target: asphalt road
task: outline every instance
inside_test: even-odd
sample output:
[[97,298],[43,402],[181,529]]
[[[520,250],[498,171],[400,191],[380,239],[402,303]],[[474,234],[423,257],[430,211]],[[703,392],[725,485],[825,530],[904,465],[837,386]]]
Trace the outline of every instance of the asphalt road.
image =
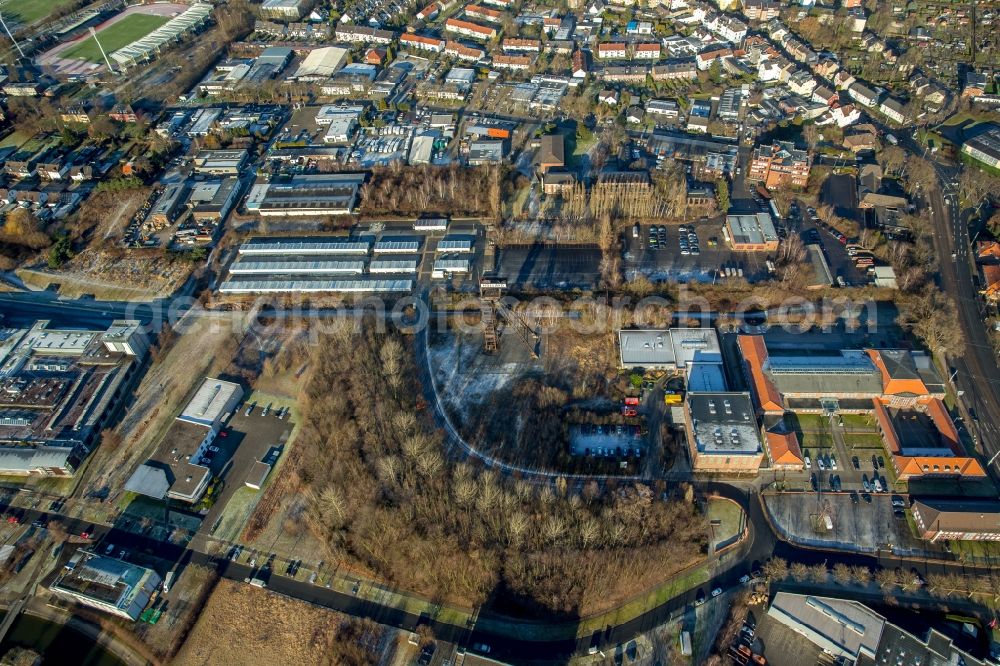
[[955,383],[963,396],[973,422],[972,431],[977,434],[983,455],[994,462],[989,472],[997,479],[996,456],[1000,448],[1000,372],[993,348],[988,338],[979,300],[973,278],[974,258],[969,255],[971,246],[967,226],[961,219],[954,171],[940,165],[935,165],[943,187],[931,190],[928,194],[935,231],[934,239],[936,252],[940,260],[940,283],[943,290],[953,298],[957,305],[960,323],[965,336],[966,350],[962,356],[951,359],[955,371]]

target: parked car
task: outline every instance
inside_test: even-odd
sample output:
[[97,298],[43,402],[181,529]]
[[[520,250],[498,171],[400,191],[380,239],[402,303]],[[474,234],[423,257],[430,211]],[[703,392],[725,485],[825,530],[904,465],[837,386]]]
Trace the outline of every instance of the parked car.
[[723,590],[720,588],[716,588],[712,590],[711,595],[713,598],[718,596],[721,595],[721,594]]
[[860,462],[858,456],[854,456],[852,459],[852,464],[855,470],[860,470]]
[[874,477],[872,486],[875,492],[883,492],[883,487],[879,477]]
[[739,580],[740,584],[744,584],[748,583],[751,579],[752,578],[748,575],[743,575]]
[[211,445],[207,447],[210,452],[214,453],[218,453],[221,449],[217,446]]

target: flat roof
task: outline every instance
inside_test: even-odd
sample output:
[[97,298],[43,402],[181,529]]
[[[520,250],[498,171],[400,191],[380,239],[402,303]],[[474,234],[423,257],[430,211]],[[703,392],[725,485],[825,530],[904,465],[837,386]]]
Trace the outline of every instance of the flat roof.
[[845,656],[855,660],[862,654],[873,660],[886,622],[884,618],[859,602],[826,597],[777,592],[767,614],[791,628],[834,656]]
[[669,330],[619,330],[619,336],[620,356],[621,364],[625,366],[675,366],[676,359]]
[[684,369],[691,362],[705,362],[722,363],[721,349],[717,331],[713,328],[670,328],[670,334],[677,366]]
[[687,409],[691,419],[691,426],[698,451],[710,455],[752,455],[762,451],[761,437],[757,425],[755,413],[748,393],[734,392],[717,392],[713,393],[687,393]]
[[290,279],[259,279],[229,277],[220,287],[220,293],[271,293],[304,292],[317,293],[321,292],[340,293],[401,293],[413,291],[413,280],[405,279],[311,279],[306,277]]
[[623,366],[635,366],[652,365],[685,368],[692,362],[722,363],[721,350],[717,332],[712,328],[670,328],[672,329],[619,330],[620,359]]
[[364,272],[365,262],[359,259],[299,259],[280,257],[272,257],[252,258],[242,257],[230,266],[229,271],[232,275],[247,274],[283,275],[292,274],[360,274]]
[[437,245],[437,252],[468,252],[473,249],[474,241],[474,236],[470,235],[465,235],[449,234],[442,238]]
[[224,416],[224,410],[243,393],[242,387],[238,384],[214,378],[206,378],[178,417],[179,419],[201,424],[213,424]]
[[239,254],[269,255],[344,254],[367,254],[372,244],[371,240],[360,238],[337,237],[321,238],[291,237],[259,237],[248,240],[239,247]]
[[438,258],[434,261],[433,270],[436,271],[463,272],[468,272],[471,264],[470,260],[465,258],[451,258],[445,257],[443,258]]
[[420,240],[416,238],[404,237],[383,237],[374,244],[373,253],[415,253],[419,251],[420,245]]
[[697,362],[690,364],[687,375],[686,388],[689,393],[724,392],[728,390],[728,386],[722,364],[718,363]]
[[763,211],[753,215],[745,214],[733,214],[727,215],[726,222],[734,244],[749,245],[758,245],[768,243],[774,243],[778,241],[777,233],[770,215]]
[[369,268],[370,273],[417,273],[420,257],[397,257],[391,258],[378,258],[371,261]]
[[143,581],[157,575],[152,570],[114,558],[101,556],[93,553],[88,553],[71,569],[67,570],[54,582],[54,588],[82,596],[123,610],[127,609],[140,589]]

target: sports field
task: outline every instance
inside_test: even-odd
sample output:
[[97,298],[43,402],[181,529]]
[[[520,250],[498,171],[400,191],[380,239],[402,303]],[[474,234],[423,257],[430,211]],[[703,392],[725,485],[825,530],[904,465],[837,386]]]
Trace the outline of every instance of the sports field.
[[53,11],[72,2],[72,0],[6,0],[0,3],[0,10],[6,20],[26,25],[30,25],[44,18]]
[[[139,13],[135,13],[124,17],[120,20],[98,32],[98,36],[105,52],[109,54],[128,45],[140,39],[169,21],[170,17]],[[60,58],[83,60],[94,63],[103,63],[103,58],[99,46],[92,36],[63,51],[59,54]]]

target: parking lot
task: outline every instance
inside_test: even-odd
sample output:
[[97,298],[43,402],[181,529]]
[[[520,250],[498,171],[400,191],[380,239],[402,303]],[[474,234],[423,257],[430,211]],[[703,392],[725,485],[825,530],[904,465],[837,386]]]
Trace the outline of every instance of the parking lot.
[[640,456],[646,453],[647,445],[646,439],[642,437],[639,426],[623,425],[583,425],[570,428],[570,450],[575,455],[602,457],[627,457]]
[[832,418],[824,415],[807,413],[795,413],[787,418],[787,422],[798,435],[803,455],[809,459],[810,465],[805,471],[807,487],[825,491],[838,490],[844,492],[856,491],[863,494],[879,492],[874,480],[878,480],[883,493],[890,492],[896,489],[896,476],[883,446],[882,439],[869,415],[857,414],[836,415]]
[[712,282],[740,276],[752,282],[767,278],[766,253],[736,252],[726,246],[722,234],[722,219],[717,217],[712,219],[703,219],[682,225],[637,225],[627,230],[624,256],[626,276],[630,280],[641,273],[653,281],[689,281]]
[[273,446],[282,447],[288,440],[294,425],[288,415],[278,419],[279,409],[271,409],[264,415],[268,402],[257,403],[248,416],[247,409],[253,402],[242,404],[233,415],[225,431],[226,435],[217,437],[214,445],[220,449],[214,456],[210,464],[213,474],[222,478],[225,486],[203,523],[210,530],[222,514],[226,504],[235,491],[242,488],[254,463],[265,458]]
[[[809,545],[842,547],[850,550],[871,551],[890,545],[903,549],[922,549],[926,545],[913,536],[904,512],[896,511],[889,494],[870,495],[871,502],[856,501],[847,493],[806,493],[764,494],[765,503],[772,520],[782,531],[796,542]],[[832,529],[826,529],[824,516],[829,516]]]
[[867,284],[870,280],[867,272],[858,269],[847,252],[846,243],[841,242],[835,235],[835,231],[823,223],[814,209],[804,207],[797,203],[793,203],[786,221],[789,233],[798,233],[804,244],[816,244],[820,246],[834,279],[843,278],[846,286]]

